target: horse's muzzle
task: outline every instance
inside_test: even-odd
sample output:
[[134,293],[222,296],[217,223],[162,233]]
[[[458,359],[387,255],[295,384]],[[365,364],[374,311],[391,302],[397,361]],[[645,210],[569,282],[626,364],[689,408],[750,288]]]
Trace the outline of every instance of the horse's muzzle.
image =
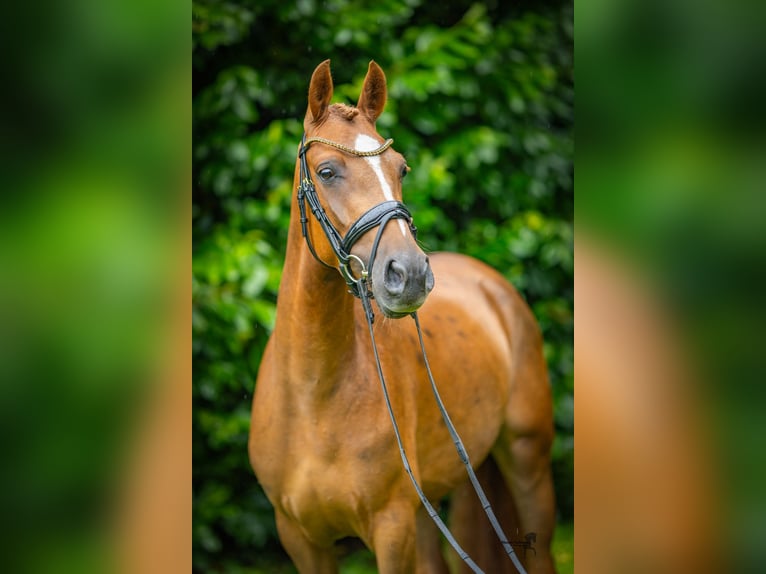
[[396,318],[407,315],[417,310],[425,301],[427,296],[434,287],[434,277],[427,257],[422,252],[410,253],[405,252],[397,254],[389,258],[373,271],[373,293],[381,310],[387,317]]

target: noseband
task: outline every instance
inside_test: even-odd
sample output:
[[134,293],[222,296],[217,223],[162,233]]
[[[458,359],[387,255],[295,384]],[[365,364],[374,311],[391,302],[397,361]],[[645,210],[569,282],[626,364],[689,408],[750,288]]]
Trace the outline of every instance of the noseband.
[[[372,294],[367,285],[367,278],[371,273],[381,236],[386,224],[393,219],[406,219],[414,238],[418,230],[413,224],[411,214],[405,205],[398,201],[386,201],[374,206],[363,214],[353,223],[344,238],[332,223],[320,202],[309,170],[306,153],[311,143],[321,143],[359,157],[369,157],[381,155],[394,141],[389,139],[377,149],[369,151],[360,151],[330,140],[318,137],[306,138],[304,133],[299,151],[300,165],[300,183],[297,190],[297,196],[301,219],[302,234],[314,258],[327,267],[334,268],[320,259],[315,250],[307,230],[306,200],[324,233],[339,263],[338,269],[353,295],[363,300],[361,289],[365,289],[366,298],[372,298]],[[372,247],[367,265],[357,256],[351,253],[352,247],[364,234],[375,227],[379,228]],[[351,271],[350,265],[353,259],[361,266],[360,278],[355,278]]]

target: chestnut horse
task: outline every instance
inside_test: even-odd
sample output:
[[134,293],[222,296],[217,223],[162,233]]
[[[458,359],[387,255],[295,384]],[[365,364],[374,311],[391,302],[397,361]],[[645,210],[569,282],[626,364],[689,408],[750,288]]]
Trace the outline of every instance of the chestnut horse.
[[[549,549],[555,520],[549,456],[553,435],[551,396],[539,329],[523,299],[500,274],[477,260],[451,253],[424,254],[414,239],[408,212],[401,202],[402,179],[409,169],[404,159],[374,128],[387,100],[386,75],[371,61],[357,106],[330,103],[333,91],[329,59],[318,66],[311,77],[304,136],[295,170],[296,197],[292,200],[291,219],[275,327],[262,359],[254,395],[249,446],[250,463],[274,508],[280,541],[301,573],[337,573],[336,541],[355,536],[374,552],[380,574],[448,572],[440,537],[403,467],[379,380],[364,308],[348,289],[368,284],[377,321],[372,324],[381,366],[412,473],[429,499],[437,503],[450,493],[450,525],[457,541],[487,573],[515,571],[482,510],[432,396],[414,322],[403,317],[418,310],[429,362],[446,407],[511,542],[535,532],[534,551],[518,552],[530,574],[555,571]],[[306,211],[305,185],[310,183],[314,198]]]

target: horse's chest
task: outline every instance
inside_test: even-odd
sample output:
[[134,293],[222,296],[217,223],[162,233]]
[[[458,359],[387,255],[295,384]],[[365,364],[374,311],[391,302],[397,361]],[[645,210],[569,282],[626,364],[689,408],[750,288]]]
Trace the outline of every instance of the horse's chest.
[[365,377],[358,374],[350,379],[351,384],[340,386],[334,393],[327,393],[324,404],[318,399],[310,403],[303,397],[290,396],[282,392],[289,384],[278,384],[271,401],[272,409],[257,413],[264,418],[257,432],[259,447],[270,455],[260,457],[261,470],[259,477],[274,504],[300,524],[309,536],[318,542],[342,536],[365,533],[367,519],[381,503],[389,497],[393,482],[402,478],[403,473],[390,422],[378,389],[365,383]]
[[286,469],[280,501],[285,512],[296,520],[318,542],[325,537],[330,539],[364,531],[363,517],[369,514],[374,498],[386,490],[390,477],[375,466],[373,461],[369,464],[356,463],[350,458],[356,455],[352,452],[338,452],[335,456],[319,451],[294,460]]

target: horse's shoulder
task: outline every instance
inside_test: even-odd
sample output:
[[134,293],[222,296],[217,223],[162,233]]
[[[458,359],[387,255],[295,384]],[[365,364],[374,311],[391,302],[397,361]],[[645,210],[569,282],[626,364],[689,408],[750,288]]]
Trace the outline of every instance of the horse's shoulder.
[[485,303],[488,311],[499,316],[505,316],[514,330],[537,331],[538,327],[531,310],[523,297],[513,284],[508,281],[500,272],[489,265],[473,257],[453,252],[437,252],[429,255],[434,274],[437,288],[434,293],[435,297],[462,301],[463,305],[475,312]]
[[501,273],[487,264],[471,256],[452,252],[437,252],[429,255],[429,257],[437,282],[441,278],[450,285],[459,284],[465,286],[474,286],[479,289],[488,290],[499,296],[519,297],[518,291]]

